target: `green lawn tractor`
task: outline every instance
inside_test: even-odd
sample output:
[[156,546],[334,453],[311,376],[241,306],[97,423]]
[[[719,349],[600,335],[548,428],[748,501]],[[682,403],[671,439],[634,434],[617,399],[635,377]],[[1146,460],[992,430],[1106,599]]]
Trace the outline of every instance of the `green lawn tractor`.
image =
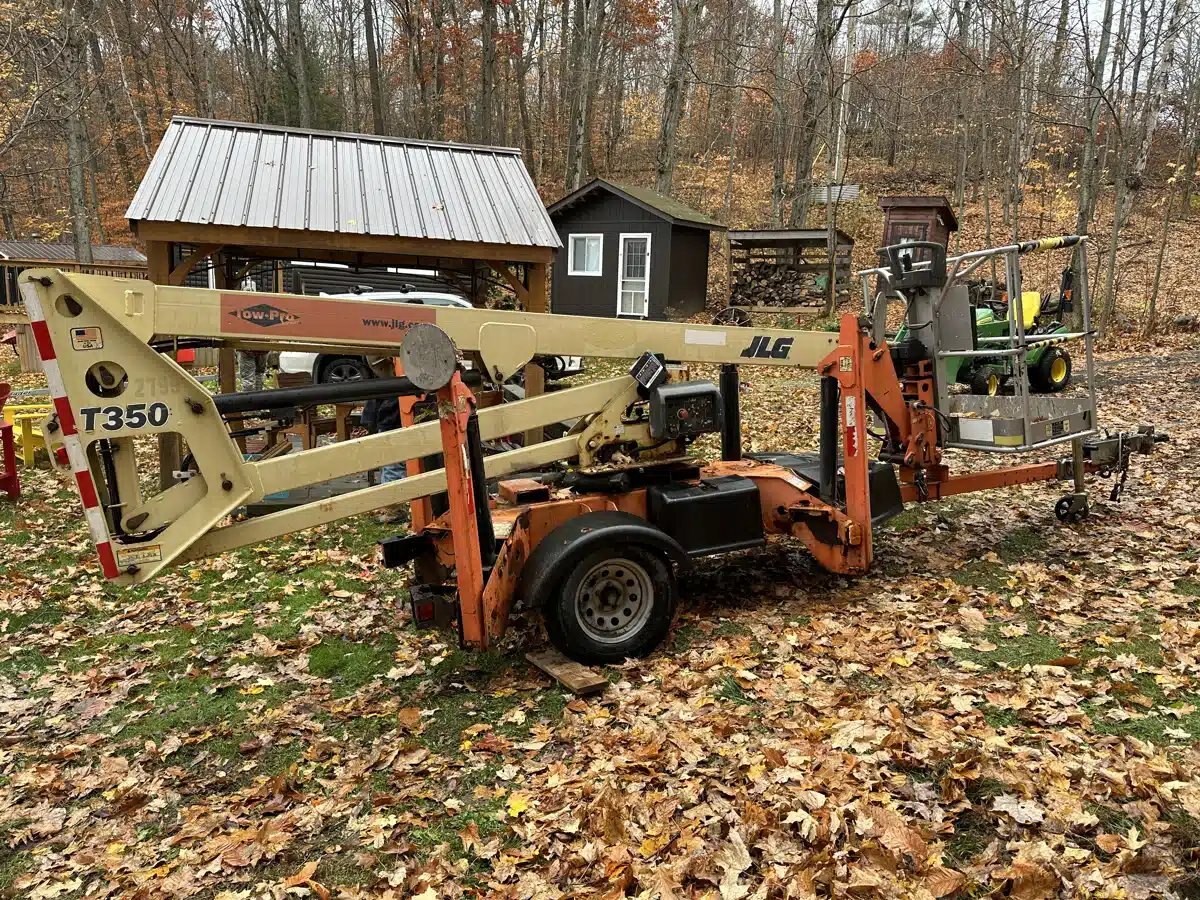
[[[974,394],[993,395],[1012,392],[1014,368],[1010,357],[951,357],[946,360],[947,379],[967,385]],[[976,346],[986,350],[987,338],[1006,338],[1010,335],[1009,300],[1004,285],[988,280],[969,283],[968,288],[976,335]],[[1068,333],[1060,317],[1071,310],[1072,300],[1073,271],[1068,267],[1063,272],[1058,295],[1045,298],[1037,291],[1023,291],[1021,309],[1026,336]],[[1026,357],[1031,391],[1038,393],[1062,392],[1071,382],[1072,358],[1064,345],[1051,342],[1040,342],[1027,351]],[[902,329],[896,340],[901,341],[907,336]]]

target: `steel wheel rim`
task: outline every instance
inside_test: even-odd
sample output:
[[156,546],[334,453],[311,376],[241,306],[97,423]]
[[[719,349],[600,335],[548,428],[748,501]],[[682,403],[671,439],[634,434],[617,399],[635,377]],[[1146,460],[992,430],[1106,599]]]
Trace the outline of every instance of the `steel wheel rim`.
[[624,558],[616,558],[603,561],[591,567],[580,581],[574,598],[576,617],[580,627],[591,640],[605,644],[619,643],[639,631],[649,619],[653,608],[654,591],[651,577],[642,565]]
[[1050,372],[1051,379],[1055,384],[1060,383],[1065,379],[1067,366],[1065,361],[1061,356],[1056,358],[1052,362]]
[[340,363],[337,365],[328,367],[325,374],[325,381],[328,383],[343,383],[361,381],[364,377],[360,367],[350,363]]

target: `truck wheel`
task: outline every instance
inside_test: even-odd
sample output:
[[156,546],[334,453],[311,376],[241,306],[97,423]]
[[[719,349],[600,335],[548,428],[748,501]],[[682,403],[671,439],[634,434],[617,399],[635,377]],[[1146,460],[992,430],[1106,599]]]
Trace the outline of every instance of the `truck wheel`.
[[318,383],[323,384],[336,384],[361,381],[370,378],[372,374],[364,359],[360,357],[346,356],[338,356],[322,361]]
[[676,583],[671,563],[660,550],[631,542],[596,548],[583,555],[546,596],[544,609],[548,634],[555,646],[572,658],[589,663],[616,663],[630,657],[642,657],[655,649],[667,635],[676,605]]
[[1062,391],[1070,384],[1072,369],[1071,355],[1061,346],[1050,346],[1030,372],[1031,385],[1035,390],[1048,393]]

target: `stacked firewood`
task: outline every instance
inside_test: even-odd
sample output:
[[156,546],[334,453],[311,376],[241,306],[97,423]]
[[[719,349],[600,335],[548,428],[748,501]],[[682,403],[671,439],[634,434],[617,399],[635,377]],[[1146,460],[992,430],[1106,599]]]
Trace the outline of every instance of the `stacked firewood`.
[[[787,307],[811,305],[819,306],[824,304],[827,296],[828,272],[798,271],[793,265],[762,260],[750,260],[734,268],[731,286],[731,304],[736,305],[763,305]],[[805,269],[813,268],[806,265]]]

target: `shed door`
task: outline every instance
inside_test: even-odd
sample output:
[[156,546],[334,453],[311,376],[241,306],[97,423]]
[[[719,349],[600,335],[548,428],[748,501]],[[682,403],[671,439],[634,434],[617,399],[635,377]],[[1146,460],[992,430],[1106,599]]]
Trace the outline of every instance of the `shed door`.
[[646,233],[620,235],[619,243],[617,316],[648,316],[648,293],[650,266],[650,249],[651,235]]

